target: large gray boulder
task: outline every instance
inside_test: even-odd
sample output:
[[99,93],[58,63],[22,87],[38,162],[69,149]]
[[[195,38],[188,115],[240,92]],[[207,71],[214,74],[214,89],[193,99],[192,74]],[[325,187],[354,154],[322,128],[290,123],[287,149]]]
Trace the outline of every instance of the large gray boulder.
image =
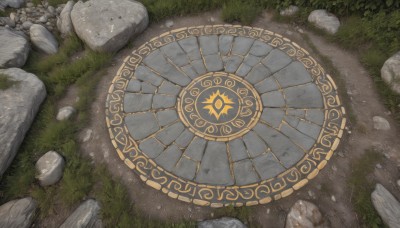
[[30,46],[28,41],[23,35],[5,28],[0,28],[0,68],[21,67],[25,64],[30,50]]
[[0,227],[9,228],[27,228],[31,226],[33,222],[35,213],[37,206],[36,202],[30,197],[21,199],[10,201],[0,206]]
[[400,228],[400,204],[398,200],[385,188],[380,184],[377,184],[375,190],[371,193],[372,202],[375,208],[378,212],[384,222],[391,228]]
[[0,70],[0,74],[4,74],[11,80],[16,82],[16,84],[4,91],[0,90],[0,170],[0,176],[2,176],[4,172],[8,167],[14,158],[20,145],[22,142],[26,133],[30,127],[32,122],[35,117],[40,105],[46,97],[46,90],[44,84],[33,74],[29,73],[17,68],[9,68],[11,69]]
[[317,206],[307,201],[302,200],[298,200],[292,207],[289,212],[287,216],[285,228],[322,228],[329,227],[329,226],[323,219],[322,215]]
[[79,1],[75,4],[71,13],[72,22],[76,33],[92,50],[106,52],[115,52],[121,48],[134,36],[142,32],[148,26],[148,14],[146,8],[139,2],[128,0],[90,0],[86,2]]
[[40,158],[36,163],[36,168],[38,175],[35,177],[38,179],[41,186],[47,186],[52,185],[58,182],[61,178],[63,174],[64,165],[65,163],[63,157],[56,152],[54,151],[49,151]]
[[47,54],[53,54],[57,53],[58,49],[58,43],[57,41],[51,33],[43,26],[38,24],[35,24],[30,27],[30,38],[34,46],[40,50]]
[[239,220],[234,218],[224,217],[223,218],[211,220],[207,220],[205,221],[199,222],[197,227],[200,228],[246,228],[246,226]]
[[13,8],[20,8],[25,2],[25,0],[0,0],[0,8],[12,7]]
[[75,3],[71,0],[70,2],[69,0],[61,12],[60,15],[57,20],[57,27],[60,32],[63,36],[69,35],[69,34],[73,33],[73,27],[71,19],[71,12]]
[[82,203],[66,220],[60,227],[61,228],[84,228],[101,227],[101,220],[99,215],[100,207],[99,203],[93,199],[89,199]]
[[400,94],[400,51],[398,52],[388,59],[386,61],[381,69],[381,75],[382,79],[386,82],[395,93]]
[[315,10],[311,12],[308,18],[308,21],[313,24],[317,27],[324,30],[329,33],[331,34],[335,34],[338,30],[340,26],[340,22],[338,18],[334,15],[322,9],[318,9],[320,10]]

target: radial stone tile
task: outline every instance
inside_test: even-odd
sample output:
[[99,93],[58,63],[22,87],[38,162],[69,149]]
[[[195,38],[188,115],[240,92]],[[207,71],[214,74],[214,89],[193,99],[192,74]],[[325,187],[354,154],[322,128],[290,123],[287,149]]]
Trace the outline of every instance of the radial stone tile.
[[239,206],[261,204],[285,197],[312,179],[325,165],[338,145],[346,122],[345,111],[338,97],[335,84],[322,68],[308,52],[289,40],[273,32],[257,28],[226,25],[214,25],[178,29],[163,34],[138,47],[122,64],[109,89],[106,104],[106,122],[112,143],[122,162],[135,172],[148,185],[174,198],[204,206],[219,207],[229,205]]

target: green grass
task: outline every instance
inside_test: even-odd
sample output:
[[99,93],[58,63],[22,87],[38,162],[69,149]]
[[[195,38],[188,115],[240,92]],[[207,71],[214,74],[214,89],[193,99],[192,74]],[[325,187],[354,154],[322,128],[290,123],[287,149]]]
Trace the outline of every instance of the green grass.
[[262,9],[258,6],[242,0],[234,0],[226,2],[223,6],[222,11],[222,19],[226,22],[230,22],[228,23],[236,22],[234,21],[240,22],[245,25],[250,25],[261,12]]
[[374,188],[375,184],[370,178],[374,170],[376,164],[381,161],[382,155],[378,152],[374,150],[370,149],[365,151],[361,158],[354,160],[351,165],[352,171],[348,179],[348,183],[350,190],[351,188],[352,196],[351,201],[353,205],[355,210],[361,219],[365,227],[369,227],[373,228],[382,227],[383,223],[381,219],[374,208],[371,199],[371,194]]
[[7,75],[3,74],[0,73],[0,90],[6,90],[16,84],[17,82],[10,80]]

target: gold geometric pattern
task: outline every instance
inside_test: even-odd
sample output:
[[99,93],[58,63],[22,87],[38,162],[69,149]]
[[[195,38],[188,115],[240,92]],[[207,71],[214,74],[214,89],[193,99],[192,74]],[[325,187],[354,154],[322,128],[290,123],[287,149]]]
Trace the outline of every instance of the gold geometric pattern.
[[229,104],[234,104],[234,102],[227,96],[223,92],[222,95],[218,89],[217,92],[214,93],[202,103],[207,104],[209,104],[203,107],[208,110],[210,115],[214,115],[217,120],[219,120],[220,116],[224,114],[228,114],[229,109],[230,109],[234,108]]

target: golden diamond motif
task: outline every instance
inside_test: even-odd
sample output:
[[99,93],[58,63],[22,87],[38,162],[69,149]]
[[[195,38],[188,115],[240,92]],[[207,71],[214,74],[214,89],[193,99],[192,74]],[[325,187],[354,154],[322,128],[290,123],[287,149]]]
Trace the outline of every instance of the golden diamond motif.
[[224,114],[228,114],[229,109],[230,109],[234,108],[229,104],[234,104],[234,102],[227,96],[223,92],[222,95],[218,89],[215,93],[214,93],[202,103],[207,104],[209,104],[203,107],[208,110],[210,115],[214,115],[217,120],[219,120],[220,116]]

